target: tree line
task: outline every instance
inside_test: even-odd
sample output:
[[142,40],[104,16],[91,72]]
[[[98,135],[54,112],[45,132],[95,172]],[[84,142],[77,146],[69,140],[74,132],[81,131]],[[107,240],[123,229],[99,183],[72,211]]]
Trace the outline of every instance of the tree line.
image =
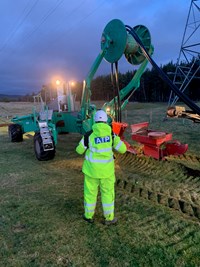
[[[130,98],[129,101],[148,102],[168,102],[171,90],[169,86],[158,74],[156,70],[154,68],[150,69],[146,69],[141,78],[139,87]],[[113,85],[111,81],[111,75],[101,75],[92,80],[91,85],[91,89],[92,93],[91,100],[103,100],[107,101],[111,100],[114,96],[114,89]],[[200,80],[196,77],[200,77],[200,72],[198,72],[193,80],[189,84],[184,92],[191,100],[196,101],[200,101]],[[136,71],[127,71],[125,74],[119,73],[119,88],[122,89],[130,82],[134,75]],[[160,67],[167,76],[173,81],[174,76],[176,68],[176,64],[171,62],[167,64]],[[75,95],[76,93],[77,100],[81,100],[82,90],[82,83],[77,83],[73,91]],[[190,63],[184,64],[189,68]]]
[[[129,101],[148,102],[168,102],[171,90],[167,83],[159,76],[157,72],[154,68],[150,69],[147,68],[143,74],[141,78],[139,88],[130,97]],[[111,81],[111,75],[101,75],[93,79],[91,83],[91,93],[92,91],[91,99],[92,101],[97,100],[102,100],[106,102],[111,100],[114,96],[114,92],[116,88],[113,85]],[[184,92],[191,100],[196,101],[200,101],[200,79],[194,77]],[[47,85],[43,85],[42,88],[39,92],[42,96],[43,100],[48,103],[51,99],[55,99],[57,97],[56,88],[52,83]],[[125,74],[119,73],[119,88],[121,89],[125,87],[131,80],[135,74],[136,70],[131,71],[127,71]],[[170,62],[160,67],[163,71],[173,81],[174,76],[176,68],[176,64]],[[76,97],[76,101],[81,101],[82,94],[83,88],[83,82],[76,82],[72,88],[72,92]],[[16,97],[15,101],[26,101],[30,102],[33,101],[33,95],[37,95],[33,93],[24,96]],[[186,68],[190,68],[192,61],[189,63],[182,63]],[[200,78],[200,71],[198,71],[195,76]],[[66,92],[66,85],[64,85],[64,89]],[[11,100],[6,97],[6,101]],[[196,68],[199,66],[197,64]],[[199,64],[199,61],[196,62]]]

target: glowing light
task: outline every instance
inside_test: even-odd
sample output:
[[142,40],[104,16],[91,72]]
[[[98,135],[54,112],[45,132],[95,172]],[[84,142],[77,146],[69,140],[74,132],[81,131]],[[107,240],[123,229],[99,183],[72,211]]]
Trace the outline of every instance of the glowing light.
[[61,83],[61,81],[60,80],[56,80],[56,84],[58,87]]
[[69,82],[70,86],[74,86],[75,84],[75,82],[73,81],[71,81]]

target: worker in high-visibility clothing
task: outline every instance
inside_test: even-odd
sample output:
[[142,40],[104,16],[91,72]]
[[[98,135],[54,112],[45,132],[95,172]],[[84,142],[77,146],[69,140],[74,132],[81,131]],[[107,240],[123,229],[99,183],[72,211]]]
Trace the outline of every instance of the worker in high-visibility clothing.
[[114,163],[113,148],[120,153],[126,153],[126,146],[119,136],[112,134],[112,129],[107,123],[108,118],[106,112],[102,110],[98,110],[96,113],[94,118],[95,122],[92,127],[92,131],[90,131],[90,135],[86,134],[81,140],[76,148],[76,152],[79,154],[86,152],[82,170],[84,174],[84,206],[85,212],[83,217],[87,222],[92,223],[94,222],[94,216],[98,192],[98,188],[100,187],[101,196],[101,200],[103,208],[104,217],[105,219],[104,224],[109,225],[114,224],[118,221],[114,216],[115,184],[115,172]]

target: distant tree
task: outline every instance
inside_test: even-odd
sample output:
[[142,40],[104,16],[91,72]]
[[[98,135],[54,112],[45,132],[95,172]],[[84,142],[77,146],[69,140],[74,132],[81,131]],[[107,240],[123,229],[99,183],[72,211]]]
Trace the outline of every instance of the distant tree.
[[10,102],[10,99],[7,97],[3,97],[2,102]]
[[[170,86],[160,77],[158,73],[154,68],[150,69],[147,68],[143,75],[142,75],[139,88],[135,91],[133,95],[131,96],[130,101],[153,102],[168,102],[171,90]],[[116,83],[112,84],[111,75],[101,75],[94,78],[91,82],[91,90],[92,94],[91,96],[91,100],[100,100],[109,101],[113,98],[115,94],[114,92],[116,88]],[[200,100],[200,89],[199,91],[200,83],[200,79],[193,79],[185,92],[191,99],[195,101]],[[134,75],[135,71],[127,71],[125,74],[119,73],[119,88],[122,89],[130,82]],[[167,76],[173,81],[176,66],[171,60],[170,62],[160,67]],[[53,94],[55,98],[55,90],[53,90],[53,86],[51,84],[42,86],[41,92],[42,96],[48,100]],[[76,100],[81,101],[83,90],[83,82],[77,82],[73,88],[72,86],[72,93],[76,96]],[[192,64],[192,62],[188,63],[182,61],[183,66],[188,67]],[[200,77],[199,71],[196,76]],[[198,68],[199,61],[196,63]]]

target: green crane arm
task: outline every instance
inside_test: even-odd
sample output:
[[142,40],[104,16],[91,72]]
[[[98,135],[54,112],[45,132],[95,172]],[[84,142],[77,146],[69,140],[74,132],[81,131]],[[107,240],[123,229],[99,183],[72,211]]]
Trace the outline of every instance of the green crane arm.
[[103,59],[106,52],[106,49],[102,50],[101,51],[94,62],[88,74],[86,79],[83,82],[83,89],[81,103],[81,116],[83,120],[87,118],[89,110],[90,105],[91,91],[91,81],[93,78],[102,60]]
[[81,109],[80,114],[81,112],[81,118],[84,120],[88,117],[89,113],[90,106],[91,92],[91,82],[96,72],[106,53],[108,49],[111,42],[111,40],[108,35],[104,35],[104,46],[101,50],[101,51],[95,60],[89,71],[87,76],[83,83],[83,89],[81,103]]
[[[128,99],[125,100],[121,106],[120,100],[124,100],[125,98],[130,92],[135,90],[139,87],[140,83],[141,76],[145,70],[148,62],[133,37],[129,34],[127,32],[126,26],[119,19],[114,19],[107,24],[102,34],[101,41],[101,50],[91,67],[86,78],[83,83],[83,89],[81,103],[81,108],[77,120],[77,124],[80,129],[80,132],[84,132],[91,128],[93,123],[94,118],[94,114],[96,109],[95,105],[90,105],[91,95],[91,82],[99,66],[103,59],[112,64],[117,62],[122,56],[124,54],[128,62],[133,65],[140,65],[131,81],[122,90],[118,91],[118,110],[124,108],[128,102]],[[151,44],[151,38],[150,34],[148,30],[144,25],[138,25],[133,28],[137,33],[149,53],[153,53],[153,48]],[[109,103],[103,105],[103,109],[107,111],[107,107],[110,107],[111,112],[115,115],[117,108],[116,104],[117,102],[115,96]]]
[[[124,100],[124,101],[121,106],[121,110],[123,110],[125,108],[129,101],[129,98],[125,99],[126,96],[131,92],[133,93],[139,88],[140,84],[141,77],[147,67],[148,61],[149,60],[145,59],[137,70],[132,79],[125,87],[120,90],[120,95],[119,93],[120,101]],[[114,97],[111,101],[104,104],[102,108],[103,109],[106,111],[108,109],[113,118],[115,112],[114,107],[115,101],[117,101],[117,97]],[[153,55],[153,47],[151,44],[151,50],[150,48],[149,54]]]
[[[132,91],[136,91],[140,85],[140,79],[145,70],[148,63],[148,60],[145,60],[141,65],[137,71],[136,72],[132,79],[124,88],[120,90],[120,95],[119,93],[120,99],[120,100],[124,100],[125,97]],[[107,110],[105,109],[109,108],[112,115],[113,115],[114,111],[114,104],[117,99],[117,97],[114,97],[111,101],[104,104],[102,108],[102,109]],[[124,109],[128,102],[128,99],[126,99],[122,104],[121,109]]]

